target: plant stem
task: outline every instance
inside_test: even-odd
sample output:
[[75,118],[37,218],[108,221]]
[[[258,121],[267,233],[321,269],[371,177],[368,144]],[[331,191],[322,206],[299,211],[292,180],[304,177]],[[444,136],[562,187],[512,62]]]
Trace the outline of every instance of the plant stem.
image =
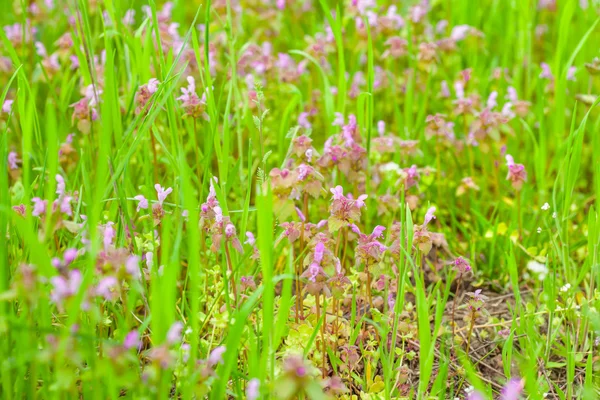
[[230,275],[230,284],[232,288],[232,291],[234,295],[234,302],[237,308],[238,303],[238,300],[236,284],[234,273],[232,265],[231,258],[228,245],[225,242],[225,248],[226,258]]
[[459,292],[462,279],[462,273],[461,273],[458,278],[457,286],[453,301],[452,312],[452,342],[452,348],[454,348],[455,327],[455,315],[456,301],[459,295]]

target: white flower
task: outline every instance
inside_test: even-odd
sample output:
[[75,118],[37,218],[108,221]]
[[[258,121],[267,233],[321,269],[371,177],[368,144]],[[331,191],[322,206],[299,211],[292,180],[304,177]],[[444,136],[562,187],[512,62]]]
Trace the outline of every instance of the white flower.
[[540,227],[537,228],[537,232],[539,235],[542,231],[542,228]]
[[557,214],[555,211],[552,215],[552,218],[555,219],[557,218]]
[[563,292],[567,292],[571,287],[572,286],[569,283],[565,284],[565,285],[561,287],[560,291]]
[[550,207],[549,203],[546,202],[541,208],[541,209],[545,211],[549,209],[550,209]]
[[534,274],[536,274],[539,280],[543,281],[548,273],[548,269],[546,265],[535,260],[530,260],[527,265],[527,269],[531,271]]

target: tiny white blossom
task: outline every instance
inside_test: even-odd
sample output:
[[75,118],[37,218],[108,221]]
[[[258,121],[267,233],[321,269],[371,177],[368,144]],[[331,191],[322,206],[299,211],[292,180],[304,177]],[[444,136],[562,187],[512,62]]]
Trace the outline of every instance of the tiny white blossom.
[[543,281],[548,273],[548,269],[546,265],[537,261],[533,260],[532,260],[527,263],[527,269],[537,276],[540,281]]
[[550,209],[550,207],[549,203],[546,202],[541,208],[541,209],[545,211],[549,209]]
[[552,218],[555,219],[557,218],[557,214],[555,211],[552,215]]
[[563,292],[567,292],[571,287],[572,286],[569,283],[565,284],[565,285],[561,287],[560,291]]
[[540,227],[537,228],[537,232],[539,235],[542,231],[542,228]]

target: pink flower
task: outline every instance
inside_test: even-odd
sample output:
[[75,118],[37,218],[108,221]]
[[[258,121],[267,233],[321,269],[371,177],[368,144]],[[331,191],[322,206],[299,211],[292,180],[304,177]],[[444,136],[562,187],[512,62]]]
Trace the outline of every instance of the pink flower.
[[516,378],[511,378],[504,387],[501,393],[500,400],[517,400],[522,396],[520,396],[524,388],[524,380]]
[[324,243],[320,242],[315,246],[313,258],[314,262],[315,262],[320,265],[323,259],[325,248]]
[[157,183],[154,187],[156,188],[158,200],[160,205],[162,205],[167,196],[171,193],[172,193],[173,189],[170,187],[166,189],[164,189],[161,185]]
[[539,76],[539,78],[544,79],[553,80],[554,78],[551,70],[549,65],[546,63],[542,62],[540,65],[542,71]]
[[68,265],[74,261],[77,257],[78,256],[78,252],[77,249],[71,248],[68,249],[64,251],[63,257],[65,264]]
[[575,75],[577,68],[574,66],[570,66],[567,72],[567,80],[572,81],[576,81]]
[[247,384],[246,388],[246,392],[247,400],[254,400],[258,399],[260,394],[259,390],[260,384],[260,380],[256,378],[252,378]]
[[60,196],[62,196],[65,192],[66,189],[65,184],[64,178],[60,175],[57,174],[55,178],[57,182],[56,193],[57,194]]
[[142,195],[138,195],[133,198],[138,201],[139,201],[136,211],[139,212],[141,208],[142,209],[148,209],[149,205],[148,200]]
[[276,0],[276,5],[279,10],[283,10],[285,7],[285,0]]
[[115,300],[117,296],[116,290],[116,286],[118,286],[118,282],[116,278],[112,276],[109,276],[102,279],[95,288],[95,292],[97,296],[100,296],[109,301]]
[[330,191],[333,195],[333,200],[339,200],[344,197],[343,192],[343,187],[339,185],[334,188],[330,189]]
[[11,170],[14,170],[18,168],[17,163],[19,160],[18,161],[18,156],[16,152],[13,151],[8,154],[8,165]]
[[208,358],[207,362],[210,367],[214,367],[218,364],[223,364],[223,355],[226,351],[226,347],[222,345],[223,346],[219,346],[212,350]]
[[470,32],[471,28],[469,25],[458,25],[454,27],[453,28],[450,36],[452,40],[457,42],[465,39],[468,33]]
[[169,344],[174,344],[180,341],[182,337],[182,334],[184,326],[182,322],[178,321],[174,323],[173,323],[169,329],[166,336],[166,339]]
[[47,200],[43,200],[38,197],[33,197],[32,200],[34,204],[34,207],[32,213],[33,216],[39,216],[45,214],[46,210],[47,202]]
[[357,207],[361,208],[365,206],[365,204],[364,199],[365,201],[368,197],[368,195],[364,194],[362,195],[361,195],[356,199],[355,203],[357,206]]
[[489,96],[486,104],[487,108],[491,110],[497,106],[497,101],[498,93],[497,91],[493,91]]
[[5,100],[2,107],[2,112],[9,114],[10,114],[14,100]]
[[467,273],[468,272],[472,269],[470,265],[467,260],[466,260],[462,257],[459,256],[454,262],[454,266],[455,270],[461,274]]
[[125,263],[125,269],[128,274],[135,278],[139,277],[140,275],[139,264],[140,258],[136,255],[132,255],[127,258],[127,259]]
[[123,343],[123,349],[128,350],[132,348],[138,348],[141,346],[141,342],[139,339],[139,334],[136,330],[129,332],[126,336]]
[[246,232],[246,234],[247,240],[243,243],[245,244],[249,244],[250,246],[254,246],[256,242],[256,240],[254,234],[251,232]]
[[115,224],[112,222],[108,222],[104,227],[102,232],[103,238],[103,243],[105,250],[109,248],[112,244],[113,240],[116,235],[116,232],[113,226]]
[[509,154],[505,156],[508,168],[508,174],[506,179],[510,181],[512,185],[516,190],[520,190],[523,184],[527,179],[527,173],[523,164],[515,164],[513,157]]
[[82,281],[82,277],[79,270],[73,270],[69,272],[67,278],[61,275],[57,276],[51,278],[50,281],[53,287],[51,294],[51,299],[55,304],[60,305],[64,300],[77,294],[79,290],[80,285]]
[[427,225],[431,220],[436,219],[435,215],[434,214],[436,211],[436,207],[432,206],[427,211],[424,219],[424,223],[423,226],[427,226]]

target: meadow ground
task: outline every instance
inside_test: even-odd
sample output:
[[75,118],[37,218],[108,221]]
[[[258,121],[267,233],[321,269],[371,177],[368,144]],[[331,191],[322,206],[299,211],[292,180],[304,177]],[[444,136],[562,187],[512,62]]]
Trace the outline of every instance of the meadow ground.
[[600,3],[596,0],[443,0],[401,1],[365,0],[235,0],[148,2],[133,0],[4,0],[0,2],[0,278],[0,397],[4,399],[126,398],[295,399],[597,399],[600,389],[600,121],[596,107],[600,85]]

